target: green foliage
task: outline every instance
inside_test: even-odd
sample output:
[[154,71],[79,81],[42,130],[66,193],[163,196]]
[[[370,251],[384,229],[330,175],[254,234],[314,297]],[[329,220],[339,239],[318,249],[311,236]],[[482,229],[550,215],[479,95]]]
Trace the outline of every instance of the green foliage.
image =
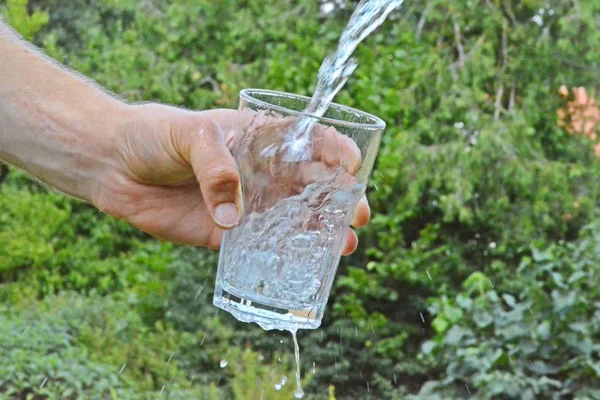
[[25,398],[28,394],[52,399],[83,398],[125,398],[138,399],[155,398],[162,389],[171,398],[179,399],[200,398],[220,399],[223,393],[213,385],[205,388],[193,387],[185,372],[179,368],[177,349],[184,343],[190,342],[192,338],[159,323],[152,328],[143,323],[141,316],[127,303],[97,296],[83,297],[79,295],[66,293],[56,297],[50,297],[40,304],[24,305],[9,310],[6,316],[1,316],[0,340],[4,355],[0,360],[0,392],[12,398]]
[[67,200],[57,193],[50,193],[36,185],[17,189],[21,179],[20,174],[12,172],[5,185],[0,186],[0,241],[3,245],[0,249],[0,280],[17,283],[19,294],[15,295],[14,287],[0,287],[0,295],[13,302],[23,297],[50,294],[64,289],[85,292],[92,290],[107,293],[136,286],[141,301],[146,301],[149,314],[152,308],[163,307],[158,304],[150,304],[153,296],[167,293],[165,285],[159,278],[172,258],[170,244],[141,240],[145,237],[126,224],[103,215],[89,206]]
[[577,242],[555,244],[542,251],[533,246],[532,257],[523,257],[514,279],[513,293],[500,293],[484,282],[483,276],[465,281],[465,291],[452,299],[444,298],[431,302],[430,311],[437,319],[447,321],[445,329],[437,331],[433,339],[423,343],[420,357],[433,367],[441,364],[446,366],[441,380],[428,382],[416,398],[430,399],[440,395],[445,398],[469,398],[466,386],[481,399],[509,398],[514,399],[562,398],[588,399],[600,397],[600,347],[596,339],[600,334],[600,250],[597,245],[600,234],[598,222],[585,228]]
[[4,6],[0,1],[0,16],[4,17],[7,23],[11,25],[16,30],[27,40],[32,40],[41,29],[48,24],[49,18],[48,12],[39,10],[37,7],[32,13],[28,9],[28,0],[6,0]]
[[[598,88],[599,2],[592,0],[551,0],[460,2],[435,0],[409,3],[358,49],[359,68],[336,100],[381,116],[388,124],[369,193],[374,219],[360,234],[361,246],[355,255],[342,262],[322,329],[301,336],[303,375],[315,369],[306,387],[312,398],[451,399],[475,395],[479,398],[598,398],[598,272],[597,235],[600,167],[588,140],[566,134],[556,126],[555,112],[562,102],[555,92],[561,84]],[[211,307],[216,254],[160,243],[76,201],[66,200],[12,171],[0,188],[0,302],[19,306],[4,317],[13,334],[46,312],[54,330],[42,339],[52,347],[50,335],[69,343],[60,354],[102,381],[113,379],[117,398],[154,398],[164,385],[172,398],[260,398],[259,385],[266,399],[277,396],[273,386],[284,374],[289,378],[285,391],[293,387],[289,359],[291,344],[288,335],[261,331]],[[18,30],[35,39],[49,53],[130,101],[156,100],[195,109],[237,106],[237,91],[248,86],[310,94],[320,62],[333,49],[351,11],[349,6],[321,16],[318,2],[266,0],[183,1],[84,0],[77,2],[31,0],[29,10],[41,7],[49,11],[49,23],[36,35],[24,2],[10,1],[12,12],[28,18],[9,17],[5,4],[2,14]],[[40,390],[39,382],[21,377],[9,381],[20,390]],[[47,381],[56,398],[71,385]],[[29,317],[26,313],[54,302],[63,304]],[[44,297],[69,290],[79,293],[73,297]],[[82,385],[79,392],[93,398],[94,387]],[[49,356],[30,350],[30,359]],[[35,361],[37,375],[46,364]],[[226,369],[218,367],[221,359],[229,360]]]

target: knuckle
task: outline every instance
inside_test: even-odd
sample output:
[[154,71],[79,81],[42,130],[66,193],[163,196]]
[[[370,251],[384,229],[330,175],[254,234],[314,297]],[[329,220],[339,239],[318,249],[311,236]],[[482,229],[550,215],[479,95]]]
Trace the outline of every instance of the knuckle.
[[208,169],[205,173],[203,179],[205,187],[209,190],[222,192],[223,191],[235,190],[239,184],[240,179],[237,171],[235,168],[228,166],[216,166]]

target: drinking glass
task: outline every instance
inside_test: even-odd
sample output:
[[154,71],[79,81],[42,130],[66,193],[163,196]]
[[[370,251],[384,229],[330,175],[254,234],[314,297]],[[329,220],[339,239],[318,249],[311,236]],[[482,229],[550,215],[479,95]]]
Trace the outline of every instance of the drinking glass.
[[[239,123],[233,139],[232,152],[238,163],[242,183],[243,213],[240,224],[223,235],[213,301],[214,305],[229,312],[241,321],[257,323],[265,329],[315,329],[320,325],[355,209],[365,190],[378,150],[385,123],[374,115],[333,103],[322,118],[303,113],[310,101],[308,97],[269,90],[245,89],[240,92]],[[299,137],[293,135],[302,125],[306,131]]]

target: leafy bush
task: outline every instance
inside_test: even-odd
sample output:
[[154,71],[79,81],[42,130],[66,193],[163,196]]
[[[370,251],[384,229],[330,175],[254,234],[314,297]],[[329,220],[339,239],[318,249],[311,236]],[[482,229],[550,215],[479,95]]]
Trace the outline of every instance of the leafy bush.
[[423,344],[421,356],[432,367],[446,365],[442,380],[429,382],[421,389],[420,398],[434,399],[434,393],[445,394],[444,398],[465,398],[470,396],[465,389],[467,385],[482,399],[508,398],[516,399],[557,398],[593,399],[600,398],[600,347],[596,339],[600,334],[600,249],[597,245],[600,234],[600,227],[597,222],[584,229],[580,239],[575,242],[554,244],[543,250],[532,247],[532,257],[524,257],[516,273],[510,293],[498,293],[483,274],[475,273],[464,282],[464,292],[451,299],[443,297],[432,302],[430,310],[435,317],[433,324],[437,336]]
[[10,308],[1,318],[0,339],[4,355],[0,361],[0,391],[11,398],[24,398],[30,394],[47,398],[113,398],[121,396],[134,399],[155,397],[161,391],[166,391],[170,398],[200,398],[221,399],[222,393],[216,386],[194,387],[183,370],[179,368],[177,350],[185,343],[193,340],[190,336],[176,331],[160,323],[151,328],[144,324],[139,314],[125,302],[96,296],[84,297],[80,295],[66,293],[59,296],[48,297],[43,303]]

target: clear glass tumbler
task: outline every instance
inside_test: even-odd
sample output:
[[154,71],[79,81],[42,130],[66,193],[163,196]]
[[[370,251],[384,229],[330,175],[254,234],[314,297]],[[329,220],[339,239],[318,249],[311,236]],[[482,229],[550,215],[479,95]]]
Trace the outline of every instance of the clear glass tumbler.
[[[248,89],[240,91],[240,123],[233,140],[232,152],[239,165],[244,203],[242,221],[238,226],[223,234],[213,304],[245,322],[256,322],[265,329],[314,329],[319,327],[355,209],[363,194],[376,157],[385,123],[374,115],[333,103],[326,114],[319,118],[302,113],[311,99],[304,96],[265,90]],[[292,142],[290,132],[301,126],[310,127]],[[291,148],[297,156],[289,158]]]

